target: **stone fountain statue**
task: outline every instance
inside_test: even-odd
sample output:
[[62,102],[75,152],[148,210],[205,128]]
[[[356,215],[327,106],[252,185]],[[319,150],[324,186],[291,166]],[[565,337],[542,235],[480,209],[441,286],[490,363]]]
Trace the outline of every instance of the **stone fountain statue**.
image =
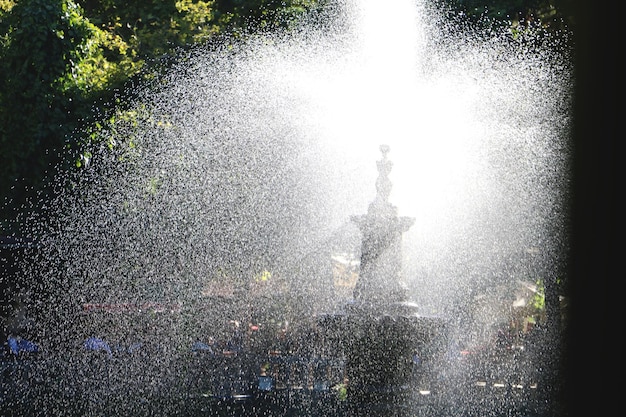
[[401,245],[402,235],[414,224],[414,218],[397,216],[397,208],[388,201],[392,186],[389,176],[393,163],[386,157],[391,148],[381,145],[382,159],[377,162],[379,175],[376,182],[377,198],[369,205],[367,215],[352,216],[352,221],[357,224],[362,234],[360,271],[353,295],[354,300],[346,306],[346,313],[324,318],[323,325],[341,341],[346,359],[346,368],[349,416],[410,416],[419,398],[414,378],[415,356],[420,355],[420,360],[427,359],[423,356],[427,351],[431,355],[444,345],[445,323],[443,319],[435,317],[425,317],[418,314],[419,306],[409,301],[407,288],[402,281],[402,256]]
[[407,217],[398,217],[397,208],[388,201],[392,186],[391,182],[388,176],[394,164],[386,158],[391,148],[384,144],[380,148],[383,158],[377,162],[379,175],[376,182],[377,195],[374,201],[370,204],[366,215],[352,216],[352,221],[357,224],[363,236],[361,250],[360,274],[354,292],[354,298],[356,302],[365,305],[369,308],[388,307],[392,304],[406,302],[408,298],[406,288],[401,281],[401,270],[402,260],[401,245],[402,233],[406,232],[414,223],[414,219]]

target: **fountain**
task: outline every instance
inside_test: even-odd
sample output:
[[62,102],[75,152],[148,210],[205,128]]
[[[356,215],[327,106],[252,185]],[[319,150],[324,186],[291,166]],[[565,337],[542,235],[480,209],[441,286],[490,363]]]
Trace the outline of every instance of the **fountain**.
[[407,301],[406,288],[402,285],[401,276],[401,236],[414,224],[414,219],[407,217],[397,217],[397,210],[389,201],[392,184],[388,177],[393,164],[386,158],[390,148],[386,145],[381,145],[381,151],[384,158],[377,163],[379,176],[376,182],[377,197],[370,205],[366,215],[352,217],[352,221],[357,224],[363,236],[361,249],[360,276],[355,289],[355,301],[361,305],[365,304],[372,314],[376,314],[378,309],[374,305],[383,308],[382,314],[393,314],[388,309],[392,309],[400,303]]
[[[49,371],[41,384],[21,389],[51,416],[71,404],[86,408],[83,414],[149,414],[158,409],[175,415],[180,404],[201,408],[226,385],[208,387],[229,370],[242,371],[244,355],[220,345],[217,362],[191,349],[195,342],[224,341],[233,335],[231,323],[238,322],[246,336],[260,334],[252,344],[286,334],[303,320],[321,317],[317,324],[334,342],[333,349],[345,355],[348,412],[359,416],[364,409],[378,408],[382,414],[401,415],[435,397],[421,394],[411,372],[414,352],[423,357],[442,378],[460,369],[452,359],[438,368],[438,349],[452,348],[444,342],[455,338],[475,349],[488,341],[492,330],[507,320],[509,284],[552,275],[562,257],[567,178],[570,68],[555,53],[512,40],[509,34],[445,35],[442,20],[420,1],[395,0],[395,18],[380,19],[376,0],[338,1],[346,9],[318,28],[305,27],[289,35],[264,35],[209,50],[199,48],[185,53],[166,75],[139,89],[128,109],[103,128],[84,170],[59,179],[58,198],[48,203],[49,221],[33,218],[24,223],[25,234],[40,241],[22,269],[23,282],[37,283],[24,290],[23,302],[36,325],[28,329],[30,338],[40,345],[41,366]],[[335,287],[329,272],[329,254],[337,229],[361,232],[360,273],[350,303]],[[112,355],[86,355],[82,343],[91,337],[108,341]],[[388,143],[378,164],[378,180],[370,162],[382,136]],[[488,295],[500,309],[481,309]],[[240,380],[257,368],[227,376]],[[376,180],[376,197],[371,203],[369,189]],[[394,149],[394,171],[386,154]],[[145,350],[129,351],[141,341]],[[492,386],[503,381],[479,380]]]
[[420,394],[417,388],[422,381],[414,381],[415,360],[435,362],[445,346],[446,334],[446,324],[444,318],[419,316],[419,305],[410,302],[402,275],[402,236],[414,223],[414,218],[398,216],[396,207],[388,201],[392,185],[388,176],[391,171],[392,162],[386,158],[390,150],[388,145],[380,145],[382,159],[377,162],[379,175],[376,181],[376,199],[369,205],[367,215],[352,216],[352,221],[357,224],[362,236],[359,277],[355,285],[353,301],[345,307],[345,315],[323,315],[320,325],[335,338],[343,339],[346,359],[347,392],[349,416],[366,416],[370,415],[393,416],[413,415]]

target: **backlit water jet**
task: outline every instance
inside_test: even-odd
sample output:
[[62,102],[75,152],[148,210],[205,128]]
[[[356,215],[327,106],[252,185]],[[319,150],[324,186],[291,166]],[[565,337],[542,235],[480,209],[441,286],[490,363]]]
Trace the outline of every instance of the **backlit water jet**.
[[[163,396],[183,386],[168,369],[179,369],[179,359],[197,339],[230,337],[231,321],[262,328],[271,334],[290,331],[302,318],[341,310],[352,297],[349,275],[333,280],[331,256],[339,254],[358,260],[358,229],[349,216],[367,211],[377,174],[372,165],[380,142],[393,148],[395,168],[388,174],[395,187],[386,198],[401,210],[399,218],[414,218],[414,224],[404,233],[402,262],[407,294],[424,315],[453,317],[455,340],[468,349],[484,345],[496,327],[507,322],[518,283],[560,276],[566,246],[564,205],[567,197],[570,69],[567,60],[540,42],[515,41],[508,33],[455,33],[436,11],[422,2],[394,0],[394,19],[379,17],[378,1],[349,1],[321,30],[312,24],[290,35],[260,36],[211,50],[197,49],[183,56],[170,72],[137,91],[137,102],[100,133],[101,146],[92,150],[87,168],[60,181],[58,200],[50,202],[51,222],[29,221],[29,234],[39,242],[36,262],[29,262],[24,273],[38,284],[24,294],[24,305],[35,322],[28,330],[48,354],[63,358],[68,349],[80,351],[84,339],[96,336],[127,347],[136,342],[155,347],[149,367],[128,362],[128,374],[151,387],[153,396]],[[375,294],[356,292],[358,302],[395,290],[391,270],[381,280]],[[122,395],[125,380],[108,381],[115,395]],[[81,358],[73,360],[77,370],[86,364]]]

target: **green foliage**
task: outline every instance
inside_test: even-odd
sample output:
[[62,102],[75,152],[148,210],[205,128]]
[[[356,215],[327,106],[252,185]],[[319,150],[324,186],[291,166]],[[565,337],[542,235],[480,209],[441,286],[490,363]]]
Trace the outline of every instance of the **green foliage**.
[[536,287],[537,289],[533,296],[532,300],[530,301],[530,305],[538,312],[545,310],[545,287],[542,279],[538,279],[536,282]]
[[294,24],[303,13],[319,5],[320,1],[310,0],[216,0],[220,21],[236,31],[241,30],[288,28]]
[[182,44],[202,43],[207,41],[214,35],[222,31],[219,25],[216,21],[216,15],[213,1],[204,1],[180,0],[176,2],[176,8],[178,12],[177,19],[175,23],[176,31],[179,37],[179,42]]
[[345,383],[341,383],[334,386],[333,385],[333,390],[337,391],[338,400],[343,401],[347,400],[348,393],[347,390],[347,386]]
[[[178,49],[212,41],[222,34],[242,34],[263,30],[289,27],[308,10],[319,4],[319,0],[234,0],[149,0],[138,2],[114,0],[0,0],[0,207],[4,199],[10,202],[0,211],[2,220],[15,217],[14,208],[20,208],[46,188],[54,166],[83,168],[93,156],[89,147],[92,141],[107,144],[108,149],[118,151],[121,145],[116,142],[116,129],[128,127],[136,115],[134,110],[124,110],[125,96],[133,92],[124,86],[136,77],[150,77],[153,70],[147,67],[146,62],[158,63],[162,57],[173,56]],[[125,144],[122,160],[132,157],[132,135]],[[82,139],[77,139],[73,133],[79,128],[88,130]],[[97,114],[112,114],[101,119]]]
[[55,152],[63,147],[65,121],[73,106],[64,81],[67,74],[71,72],[75,62],[82,58],[82,50],[90,33],[90,27],[79,19],[74,4],[65,1],[35,0],[22,0],[4,15],[1,23],[0,66],[0,144],[2,150],[0,165],[0,178],[3,194],[16,178],[27,178],[26,186],[37,186],[44,176],[48,163],[54,160]]
[[571,14],[570,3],[574,0],[443,0],[439,2],[445,4],[457,13],[461,13],[474,22],[487,20],[493,22],[508,22],[514,30],[523,30],[518,27],[536,26],[558,30],[562,29],[564,25],[573,23],[573,17]]
[[[96,25],[121,38],[133,52],[134,55],[143,59],[160,56],[183,44],[181,38],[188,39],[185,35],[181,35],[181,27],[177,22],[180,12],[177,8],[177,2],[173,0],[166,1],[162,0],[148,0],[140,2],[125,2],[117,0],[110,0],[101,2],[83,1],[86,13]],[[198,10],[202,8],[198,3]]]
[[118,0],[106,1],[83,1],[85,12],[97,26],[120,37],[132,50],[134,55],[143,59],[157,58],[163,55],[171,53],[178,48],[185,48],[195,44],[209,42],[221,34],[242,34],[270,28],[290,27],[302,15],[319,4],[320,0],[233,0],[148,0],[141,2],[127,2]]
[[[0,155],[0,198],[12,198],[14,207],[19,207],[45,189],[50,170],[59,163],[67,165],[85,156],[71,139],[71,134],[81,122],[89,118],[91,103],[126,80],[140,69],[141,62],[134,59],[125,43],[115,34],[101,30],[84,17],[82,9],[71,0],[20,0],[11,8],[7,8],[0,23]],[[11,214],[4,212],[3,218]]]
[[15,1],[11,0],[0,0],[0,17],[5,13],[11,10],[15,4]]
[[254,281],[259,282],[267,282],[271,279],[272,275],[271,272],[266,269],[265,268],[262,272],[255,274]]

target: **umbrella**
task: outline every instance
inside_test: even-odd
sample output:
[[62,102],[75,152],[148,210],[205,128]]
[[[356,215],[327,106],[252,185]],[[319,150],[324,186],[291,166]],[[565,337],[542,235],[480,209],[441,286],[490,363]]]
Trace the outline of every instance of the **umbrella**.
[[196,341],[192,346],[192,351],[196,352],[199,351],[204,351],[206,352],[213,353],[213,349],[206,343],[200,341]]
[[89,337],[91,338],[86,339],[83,345],[86,350],[97,351],[104,351],[111,355],[112,353],[111,349],[108,343],[102,339],[94,337]]
[[11,353],[16,355],[20,352],[28,352],[32,353],[40,351],[37,344],[28,340],[24,339],[18,337],[18,338],[10,336],[7,341]]

